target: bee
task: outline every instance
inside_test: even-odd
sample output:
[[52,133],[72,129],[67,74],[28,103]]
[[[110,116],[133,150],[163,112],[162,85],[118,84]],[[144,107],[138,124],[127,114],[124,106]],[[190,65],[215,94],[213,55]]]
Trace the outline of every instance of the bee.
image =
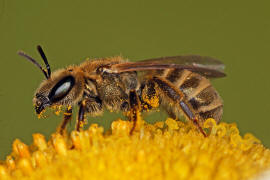
[[131,134],[136,126],[136,122],[142,112],[161,108],[167,111],[168,115],[173,118],[178,118],[183,115],[194,124],[205,137],[206,135],[201,125],[207,118],[213,118],[219,123],[223,113],[223,102],[218,93],[211,84],[209,78],[219,78],[225,76],[223,63],[210,57],[193,55],[166,57],[144,60],[136,62],[130,62],[120,56],[87,60],[79,65],[73,65],[56,71],[52,73],[49,63],[40,45],[36,47],[47,68],[43,68],[36,60],[19,50],[18,54],[24,57],[35,65],[42,71],[46,78],[40,85],[34,95],[33,101],[36,113],[41,114],[47,107],[64,105],[66,108],[63,121],[59,127],[61,134],[65,131],[67,123],[71,120],[72,114],[72,108],[77,105],[79,106],[75,130],[80,131],[83,127],[86,115],[92,116],[101,116],[105,108],[112,112],[123,111],[134,124],[130,132]]

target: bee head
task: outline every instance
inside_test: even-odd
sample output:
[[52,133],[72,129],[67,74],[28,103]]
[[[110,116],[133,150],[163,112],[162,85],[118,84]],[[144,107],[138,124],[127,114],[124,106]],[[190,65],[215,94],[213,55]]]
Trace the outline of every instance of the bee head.
[[47,107],[58,105],[72,105],[78,102],[82,96],[83,92],[83,83],[84,83],[82,74],[78,71],[72,71],[72,67],[68,69],[62,69],[55,72],[51,75],[50,66],[44,53],[40,46],[38,46],[38,50],[46,65],[46,69],[43,69],[42,66],[37,63],[37,61],[32,58],[24,53],[20,51],[18,54],[26,58],[37,66],[42,71],[46,78],[40,85],[41,86],[37,89],[33,99],[34,104],[36,113],[39,114]]
[[35,108],[37,114],[40,114],[47,106],[60,105],[72,105],[78,102],[83,92],[83,82],[80,77],[80,75],[75,75],[63,69],[64,70],[57,71],[53,74],[51,78],[42,82],[40,86],[37,90],[34,96],[33,101]]

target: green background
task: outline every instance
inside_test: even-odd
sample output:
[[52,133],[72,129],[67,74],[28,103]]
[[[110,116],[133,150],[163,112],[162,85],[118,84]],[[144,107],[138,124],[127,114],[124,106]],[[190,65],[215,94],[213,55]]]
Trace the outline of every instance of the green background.
[[[266,146],[270,147],[269,124],[270,126],[269,109],[270,96],[269,69],[270,61],[269,57],[270,27],[270,4],[266,1],[230,1],[203,0],[199,1],[191,0],[160,1],[154,0],[135,0],[131,1],[123,0],[107,1],[103,0],[75,1],[67,0],[63,1],[49,0],[45,1],[31,0],[0,0],[0,83],[0,160],[4,158],[11,150],[12,141],[17,137],[28,144],[32,142],[32,134],[38,132],[49,136],[61,121],[62,117],[53,115],[45,119],[37,119],[32,104],[33,93],[44,77],[40,70],[15,53],[19,50],[23,50],[41,62],[36,50],[36,45],[42,45],[53,70],[72,64],[78,64],[88,57],[100,57],[118,55],[122,55],[132,60],[137,60],[155,57],[188,54],[197,54],[215,57],[223,61],[226,65],[227,78],[213,80],[213,83],[223,97],[225,106],[223,121],[237,123],[242,134],[250,132],[259,138]],[[108,127],[110,122],[118,116],[117,114],[106,114],[106,117],[100,117],[93,120],[88,118],[89,122],[98,122],[105,118]],[[74,125],[70,125],[71,130]]]

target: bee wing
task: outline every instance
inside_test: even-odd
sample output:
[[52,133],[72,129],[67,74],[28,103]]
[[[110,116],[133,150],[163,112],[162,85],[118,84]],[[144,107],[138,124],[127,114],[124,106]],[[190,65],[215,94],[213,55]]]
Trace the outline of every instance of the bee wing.
[[136,62],[127,62],[119,64],[115,64],[111,66],[110,70],[115,73],[125,72],[132,71],[144,71],[173,68],[181,70],[182,69],[186,69],[200,74],[208,78],[215,78],[222,77],[226,76],[224,72],[225,65],[221,62],[218,60],[211,58],[212,57],[193,55],[190,55],[186,56],[182,56],[164,57],[144,60]]

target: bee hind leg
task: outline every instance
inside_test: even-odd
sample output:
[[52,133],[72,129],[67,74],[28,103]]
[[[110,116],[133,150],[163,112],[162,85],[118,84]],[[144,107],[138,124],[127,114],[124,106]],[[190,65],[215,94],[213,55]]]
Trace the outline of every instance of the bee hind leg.
[[130,134],[131,136],[134,131],[136,127],[138,119],[140,115],[140,103],[139,98],[135,90],[131,90],[129,94],[129,103],[130,109],[129,113],[128,117],[129,115],[129,119],[132,123],[133,121],[133,125],[130,131]]
[[[183,111],[183,112],[187,117],[187,118],[193,122],[193,123],[206,138],[206,135],[201,126],[199,123],[199,121],[195,114],[191,109],[186,101],[186,98],[182,91],[179,90],[175,88],[174,87],[171,83],[164,79],[160,77],[153,77],[152,80],[158,87],[163,96],[166,96],[172,104],[174,104]],[[172,113],[173,117],[176,117],[174,113],[171,111],[167,111],[170,113]]]
[[182,102],[181,100],[179,104],[181,108],[186,115],[187,117],[188,115],[188,117],[199,130],[203,135],[205,137],[207,136],[203,130],[199,123],[199,120],[198,119],[190,109],[187,104],[183,101]]

